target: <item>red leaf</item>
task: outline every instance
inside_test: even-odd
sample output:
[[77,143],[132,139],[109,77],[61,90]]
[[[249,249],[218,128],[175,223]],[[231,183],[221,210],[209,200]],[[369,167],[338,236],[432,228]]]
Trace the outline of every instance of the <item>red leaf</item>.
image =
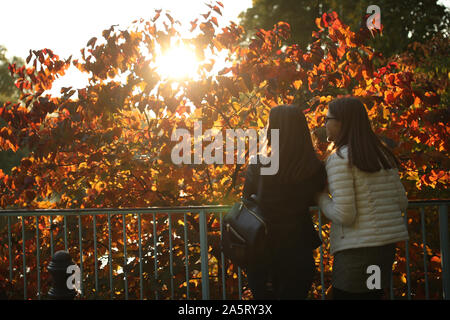
[[217,18],[216,17],[212,17],[211,20],[217,27],[218,25]]
[[220,8],[216,6],[214,6],[213,9],[215,11],[219,14],[222,15]]
[[394,94],[392,92],[388,92],[386,95],[386,98],[385,99],[388,104],[389,104],[393,103],[395,99],[394,98]]
[[439,257],[435,256],[433,256],[431,260],[433,262],[437,263],[441,263],[441,259]]
[[26,60],[27,65],[28,64],[32,57],[32,50],[29,50],[29,55]]

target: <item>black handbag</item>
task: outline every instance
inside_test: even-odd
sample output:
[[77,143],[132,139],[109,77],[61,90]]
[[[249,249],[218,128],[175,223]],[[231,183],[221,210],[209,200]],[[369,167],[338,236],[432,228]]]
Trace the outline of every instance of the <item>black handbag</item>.
[[240,202],[235,203],[230,211],[224,216],[223,223],[222,239],[221,244],[224,256],[230,259],[232,263],[240,267],[245,268],[253,263],[257,263],[263,260],[267,249],[266,245],[267,243],[268,231],[267,224],[262,215],[260,205],[259,206],[262,188],[262,178],[259,174],[258,192],[256,198],[248,199],[241,198]]

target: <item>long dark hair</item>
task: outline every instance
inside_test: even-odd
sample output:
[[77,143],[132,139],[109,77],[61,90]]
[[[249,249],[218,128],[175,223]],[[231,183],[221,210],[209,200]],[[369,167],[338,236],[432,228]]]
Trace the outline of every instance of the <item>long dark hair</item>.
[[365,107],[361,101],[355,97],[345,97],[335,99],[329,103],[329,112],[335,119],[341,122],[341,128],[340,133],[335,142],[335,148],[337,148],[337,154],[342,158],[340,151],[341,146],[348,145],[348,157],[350,166],[354,165],[361,170],[367,172],[374,172],[378,171],[382,168],[386,169],[399,168],[399,161],[393,153],[379,138],[373,131]]
[[271,134],[271,129],[279,129],[279,171],[272,177],[281,183],[295,183],[309,177],[315,173],[323,164],[318,158],[313,146],[310,133],[305,116],[299,107],[292,105],[279,105],[270,110],[267,136],[268,140],[268,145],[272,147]]

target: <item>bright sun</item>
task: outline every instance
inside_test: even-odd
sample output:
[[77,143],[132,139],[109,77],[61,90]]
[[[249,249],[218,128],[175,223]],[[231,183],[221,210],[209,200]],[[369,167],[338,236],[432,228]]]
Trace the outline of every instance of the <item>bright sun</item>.
[[194,51],[188,47],[181,45],[173,46],[159,56],[156,60],[156,65],[157,71],[161,77],[167,78],[178,79],[193,78],[197,75],[197,71],[200,62],[197,59]]

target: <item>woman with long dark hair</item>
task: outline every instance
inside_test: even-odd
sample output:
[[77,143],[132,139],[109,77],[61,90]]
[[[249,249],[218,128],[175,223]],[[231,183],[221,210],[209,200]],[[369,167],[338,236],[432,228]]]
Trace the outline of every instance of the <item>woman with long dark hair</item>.
[[332,275],[333,299],[382,299],[385,290],[390,286],[390,277],[395,254],[396,242],[408,239],[408,232],[401,213],[406,211],[408,200],[398,174],[399,163],[396,157],[373,132],[365,107],[356,97],[345,97],[336,99],[329,103],[326,124],[327,140],[334,142],[334,152],[327,158],[326,165],[329,189],[319,195],[318,200],[321,210],[331,221],[330,241],[331,253],[334,257]]
[[[279,162],[278,172],[273,175],[260,175],[261,163],[250,164],[247,170],[243,194],[244,198],[249,199],[258,192],[258,181],[262,179],[261,195],[258,195],[260,207],[269,229],[269,243],[264,263],[248,266],[247,271],[249,285],[255,299],[305,299],[311,287],[315,270],[315,264],[312,251],[322,243],[314,227],[308,207],[314,204],[314,195],[325,188],[326,174],[324,166],[315,153],[305,116],[299,107],[291,105],[281,105],[271,109],[269,117],[267,135],[269,148],[273,143],[278,142],[278,148],[270,148],[271,156],[278,156]],[[277,129],[279,134],[278,141],[272,141],[271,134],[271,129]],[[278,155],[272,154],[278,149]]]

